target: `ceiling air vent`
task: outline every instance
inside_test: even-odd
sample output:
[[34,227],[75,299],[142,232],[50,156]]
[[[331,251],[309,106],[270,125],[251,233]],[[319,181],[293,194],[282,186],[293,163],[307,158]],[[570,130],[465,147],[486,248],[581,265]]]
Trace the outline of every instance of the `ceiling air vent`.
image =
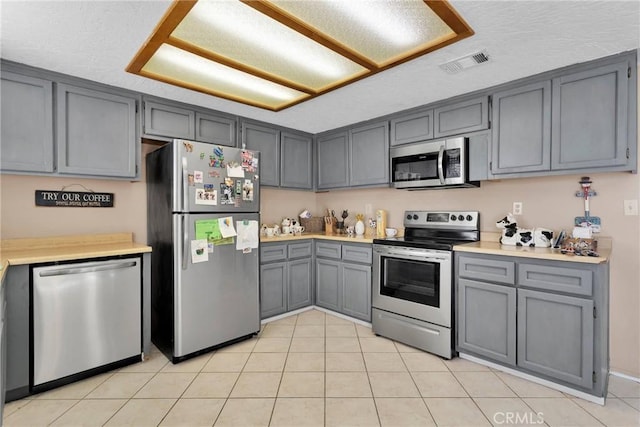
[[451,74],[454,74],[471,67],[476,66],[480,64],[488,62],[490,58],[486,50],[467,55],[439,65],[442,69]]

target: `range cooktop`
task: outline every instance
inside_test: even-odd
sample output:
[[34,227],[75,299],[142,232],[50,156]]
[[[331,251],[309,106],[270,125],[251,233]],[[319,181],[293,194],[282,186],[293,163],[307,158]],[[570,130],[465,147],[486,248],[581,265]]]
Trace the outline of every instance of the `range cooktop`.
[[404,236],[384,239],[374,239],[373,243],[390,245],[441,250],[452,250],[453,245],[477,241],[480,237],[479,222],[479,212],[475,211],[406,211],[403,222],[405,229]]

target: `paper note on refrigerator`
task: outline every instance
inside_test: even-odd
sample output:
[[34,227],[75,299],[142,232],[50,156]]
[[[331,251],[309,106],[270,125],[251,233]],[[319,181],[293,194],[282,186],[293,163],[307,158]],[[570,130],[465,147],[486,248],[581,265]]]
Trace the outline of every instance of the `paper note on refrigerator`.
[[227,164],[226,168],[228,177],[237,178],[244,178],[245,174],[244,175],[244,170],[241,166],[236,164],[234,165]]
[[222,236],[224,238],[232,237],[237,235],[233,222],[233,218],[230,216],[228,217],[220,218],[218,219],[219,225],[219,229]]
[[197,263],[204,262],[208,261],[208,256],[207,241],[208,240],[204,239],[191,240],[191,247],[192,263]]
[[237,232],[236,245],[236,249],[239,250],[253,249],[258,248],[259,240],[259,228],[258,221],[237,221],[236,224]]

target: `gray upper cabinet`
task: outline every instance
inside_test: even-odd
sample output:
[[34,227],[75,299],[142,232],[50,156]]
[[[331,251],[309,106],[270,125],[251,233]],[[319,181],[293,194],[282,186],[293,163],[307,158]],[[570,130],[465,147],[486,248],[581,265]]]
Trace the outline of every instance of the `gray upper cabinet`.
[[300,189],[313,189],[313,141],[311,136],[247,121],[243,121],[241,127],[242,131],[242,147],[260,152],[260,182],[262,186],[267,186]]
[[242,144],[246,149],[260,151],[260,186],[279,186],[280,156],[279,157],[280,147],[280,130],[248,122],[242,122]]
[[316,142],[317,150],[317,190],[389,184],[389,125],[387,121],[376,123],[372,123],[333,133],[325,134],[318,137]]
[[520,289],[518,293],[518,365],[532,371],[589,389],[593,387],[594,323],[593,311],[594,301],[587,299]]
[[492,137],[491,170],[492,174],[539,171],[546,171],[550,169],[551,153],[551,81],[547,80],[495,93],[493,97],[492,123],[493,129]]
[[348,168],[349,162],[349,139],[347,131],[320,136],[316,141],[317,157],[317,190],[326,189],[348,187],[349,183],[349,172]]
[[120,177],[137,177],[137,152],[140,148],[136,130],[136,97],[127,96],[63,84],[57,84],[57,148],[58,172],[67,174]]
[[232,146],[236,146],[236,120],[233,118],[221,116],[195,111],[195,140],[208,143],[221,145]]
[[236,118],[228,115],[172,102],[168,100],[163,100],[149,97],[145,97],[144,104],[144,116],[143,135],[151,139],[157,138],[164,140],[177,138],[228,146],[236,146]]
[[393,146],[415,142],[426,140],[433,139],[434,135],[434,128],[433,124],[434,110],[430,109],[416,112],[396,118],[391,120],[390,125],[390,145]]
[[1,99],[1,120],[2,124],[0,141],[1,161],[0,170],[5,171],[44,172],[54,172],[53,107],[53,82],[48,80],[2,71],[0,87]]
[[385,120],[384,122],[372,124],[352,129],[349,132],[349,182],[350,186],[359,186],[381,184],[389,184],[389,124]]
[[625,165],[627,161],[628,134],[627,130],[629,83],[628,73],[629,65],[626,60],[616,63],[562,76],[553,80],[553,123],[552,168],[557,169],[577,169]]
[[280,175],[280,186],[290,188],[309,189],[313,189],[313,149],[312,138],[308,136],[300,135],[289,132],[281,132],[280,152],[281,164]]
[[488,96],[481,97],[435,108],[434,113],[434,138],[440,138],[453,135],[467,133],[487,129],[489,126],[488,101]]
[[177,138],[195,140],[195,112],[190,110],[149,100],[144,100],[144,121],[143,134],[149,136],[156,136],[172,138]]

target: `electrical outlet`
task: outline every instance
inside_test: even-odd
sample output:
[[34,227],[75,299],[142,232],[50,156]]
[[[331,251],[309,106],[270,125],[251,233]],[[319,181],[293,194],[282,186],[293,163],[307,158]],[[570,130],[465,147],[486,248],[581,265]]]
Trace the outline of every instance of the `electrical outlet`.
[[512,211],[513,215],[522,215],[523,213],[523,203],[521,202],[514,202]]
[[638,214],[638,200],[624,200],[624,214],[628,216],[637,216]]

